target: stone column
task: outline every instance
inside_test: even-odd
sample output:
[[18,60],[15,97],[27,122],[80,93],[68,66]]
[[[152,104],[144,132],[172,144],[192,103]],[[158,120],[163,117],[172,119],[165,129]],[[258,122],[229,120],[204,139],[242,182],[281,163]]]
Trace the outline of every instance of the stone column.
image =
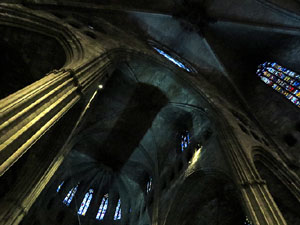
[[241,189],[242,195],[244,199],[247,211],[252,221],[255,225],[262,224],[277,224],[286,225],[286,222],[268,190],[265,181],[261,180],[254,180],[247,182],[243,182],[241,185]]
[[[106,77],[106,71],[110,65],[110,60],[104,55],[93,60],[89,63],[75,70],[65,69],[54,71],[47,75],[42,79],[32,84],[0,101],[0,176],[1,176],[45,133],[70,109],[91,89],[97,88],[97,84],[102,78]],[[64,148],[53,160],[51,165],[36,182],[34,178],[35,186],[29,188],[25,187],[22,191],[22,198],[15,202],[2,203],[8,207],[2,207],[3,209],[0,214],[0,223],[9,224],[17,224],[21,221],[63,161],[68,148]]]
[[224,152],[228,158],[229,163],[231,166],[235,175],[235,180],[240,189],[243,203],[245,208],[246,213],[255,225],[286,225],[286,222],[277,206],[267,188],[265,181],[261,180],[255,169],[251,163],[250,159],[246,155],[245,151],[240,144],[237,139],[232,130],[232,128],[222,114],[215,118],[220,118],[219,130],[220,140],[223,147],[224,145]]

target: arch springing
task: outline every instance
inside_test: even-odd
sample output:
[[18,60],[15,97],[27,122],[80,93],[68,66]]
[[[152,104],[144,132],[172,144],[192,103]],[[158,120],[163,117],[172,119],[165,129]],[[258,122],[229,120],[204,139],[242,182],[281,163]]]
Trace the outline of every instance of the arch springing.
[[94,193],[93,189],[90,189],[85,195],[85,196],[78,211],[78,214],[84,216],[85,216],[86,213],[91,201],[93,196],[93,191]]
[[78,188],[78,185],[77,185],[71,189],[63,201],[63,203],[67,205],[68,207],[71,202]]
[[103,220],[108,206],[108,194],[106,194],[102,199],[98,212],[96,216],[96,219],[99,220]]
[[257,74],[261,79],[262,81],[283,95],[293,103],[300,108],[300,75],[281,66],[274,62],[273,63],[269,62],[266,62],[258,66]]
[[121,201],[119,198],[118,202],[114,216],[114,220],[120,220],[121,218]]

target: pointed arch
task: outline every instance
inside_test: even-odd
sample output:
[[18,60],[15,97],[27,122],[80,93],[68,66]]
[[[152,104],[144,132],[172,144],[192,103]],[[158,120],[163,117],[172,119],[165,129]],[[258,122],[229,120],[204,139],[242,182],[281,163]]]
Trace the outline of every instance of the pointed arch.
[[103,196],[98,212],[96,216],[96,219],[99,220],[103,220],[108,207],[108,196],[109,198],[108,194],[107,194]]
[[74,196],[77,191],[78,187],[78,185],[77,185],[71,189],[68,193],[64,200],[63,199],[63,203],[67,205],[68,206],[69,206]]
[[85,216],[88,209],[93,196],[94,191],[95,190],[91,189],[85,194],[85,196],[78,211],[78,214],[84,216]]
[[114,220],[120,220],[121,218],[121,199],[119,199],[118,202],[115,212],[114,216]]

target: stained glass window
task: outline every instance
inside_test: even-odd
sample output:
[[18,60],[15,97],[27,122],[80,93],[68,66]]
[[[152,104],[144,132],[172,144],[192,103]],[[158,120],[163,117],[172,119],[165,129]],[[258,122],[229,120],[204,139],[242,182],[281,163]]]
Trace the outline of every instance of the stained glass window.
[[85,196],[78,211],[78,214],[84,216],[85,216],[86,213],[92,199],[93,193],[94,192],[93,189],[90,189],[85,195]]
[[98,212],[96,216],[96,219],[99,220],[103,220],[108,206],[108,194],[106,194],[102,199]]
[[192,71],[188,68],[182,63],[172,57],[168,54],[166,53],[162,50],[155,47],[153,47],[158,53],[162,55],[170,61],[175,64],[181,68],[185,69],[186,71],[190,72]]
[[259,65],[256,73],[260,77],[262,81],[283,95],[298,107],[300,108],[300,75],[281,66],[274,62],[273,63],[269,62],[266,62],[260,65]]
[[152,188],[152,177],[150,177],[149,181],[147,183],[147,189],[146,190],[148,194],[151,190]]
[[187,148],[190,143],[190,135],[188,131],[185,131],[181,136],[181,149],[182,153],[186,148],[187,150]]
[[121,218],[121,201],[119,198],[118,202],[114,216],[114,220],[120,220]]
[[61,188],[64,183],[64,181],[62,181],[62,183],[58,186],[56,191],[59,192]]
[[71,202],[78,188],[78,184],[77,186],[72,188],[67,195],[63,201],[63,203],[67,205],[68,207]]

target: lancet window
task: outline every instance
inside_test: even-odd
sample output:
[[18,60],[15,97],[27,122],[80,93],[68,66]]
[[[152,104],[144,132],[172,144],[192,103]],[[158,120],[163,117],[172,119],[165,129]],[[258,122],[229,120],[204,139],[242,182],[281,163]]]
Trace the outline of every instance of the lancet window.
[[89,206],[92,199],[94,190],[92,189],[90,189],[85,195],[85,196],[78,211],[78,214],[84,216],[85,216],[85,215],[87,211]]
[[183,64],[183,63],[172,57],[168,54],[166,53],[162,50],[157,48],[158,47],[153,47],[157,52],[166,58],[173,63],[181,68],[185,69],[186,71],[191,72],[191,70]]
[[59,192],[61,188],[64,183],[64,181],[62,181],[62,183],[58,186],[56,191]]
[[147,183],[146,192],[149,193],[151,191],[152,187],[152,177],[150,177],[148,182]]
[[102,199],[98,212],[96,216],[96,219],[99,220],[103,220],[106,212],[107,211],[108,203],[108,194],[106,194]]
[[118,202],[114,216],[114,220],[120,220],[121,218],[121,201],[119,198]]
[[188,131],[185,131],[181,136],[181,149],[182,153],[186,148],[187,150],[187,148],[190,143],[190,135]]
[[67,205],[68,207],[71,202],[78,188],[78,185],[75,186],[77,187],[73,187],[69,192],[63,201],[63,203]]
[[266,62],[258,66],[257,74],[261,79],[263,82],[270,86],[278,92],[283,95],[298,107],[300,108],[300,75],[296,73],[281,66],[274,62],[273,63],[269,62]]

